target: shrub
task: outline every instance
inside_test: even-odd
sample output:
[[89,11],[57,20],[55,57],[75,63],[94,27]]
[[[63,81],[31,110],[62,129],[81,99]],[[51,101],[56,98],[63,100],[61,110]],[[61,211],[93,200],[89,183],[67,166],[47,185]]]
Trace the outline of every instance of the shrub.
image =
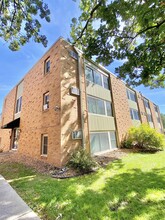
[[165,146],[164,135],[163,135],[159,133],[148,125],[144,124],[143,124],[138,127],[132,127],[128,132],[128,133],[124,139],[121,144],[121,147],[130,148],[136,147],[144,151],[153,151],[162,150],[164,147]]
[[96,166],[96,162],[94,160],[90,155],[90,154],[86,152],[86,150],[82,148],[78,148],[78,149],[74,151],[71,155],[70,161],[69,161],[68,165],[73,168],[78,170],[78,171],[82,173],[86,173],[91,172],[94,167]]

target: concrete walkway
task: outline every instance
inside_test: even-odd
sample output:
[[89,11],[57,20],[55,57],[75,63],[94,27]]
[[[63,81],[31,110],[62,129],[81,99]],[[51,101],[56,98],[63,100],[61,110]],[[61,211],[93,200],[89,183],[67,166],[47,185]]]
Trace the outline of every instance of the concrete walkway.
[[40,219],[27,205],[20,197],[16,192],[7,182],[0,174],[0,220],[40,220]]

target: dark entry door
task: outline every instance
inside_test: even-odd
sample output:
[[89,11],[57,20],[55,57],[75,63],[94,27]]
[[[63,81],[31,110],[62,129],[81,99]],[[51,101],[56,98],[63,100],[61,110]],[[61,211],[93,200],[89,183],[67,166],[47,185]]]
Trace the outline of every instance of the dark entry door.
[[14,128],[13,131],[13,138],[12,145],[12,149],[17,149],[18,147],[18,143],[19,133],[19,129],[18,128]]

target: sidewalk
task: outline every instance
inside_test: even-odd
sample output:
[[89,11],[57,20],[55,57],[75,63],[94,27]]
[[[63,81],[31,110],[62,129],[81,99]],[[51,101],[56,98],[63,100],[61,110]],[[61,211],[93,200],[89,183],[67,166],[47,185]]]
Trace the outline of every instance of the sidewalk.
[[40,220],[40,219],[27,205],[20,197],[16,192],[7,182],[0,174],[0,220]]

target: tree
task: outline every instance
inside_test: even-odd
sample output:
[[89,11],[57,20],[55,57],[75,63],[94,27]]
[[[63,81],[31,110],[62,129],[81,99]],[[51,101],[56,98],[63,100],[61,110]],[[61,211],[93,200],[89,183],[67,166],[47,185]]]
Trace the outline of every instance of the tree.
[[81,14],[78,19],[74,18],[72,19],[71,30],[72,43],[82,50],[87,58],[92,58],[92,56],[96,56],[96,61],[107,66],[113,62],[116,59],[123,61],[123,65],[117,68],[115,72],[120,78],[126,80],[127,83],[135,86],[143,84],[152,88],[161,87],[165,87],[165,9],[165,5],[164,1],[160,0],[114,0],[110,2],[109,0],[81,0],[80,4]]
[[0,38],[4,39],[5,41],[9,43],[9,48],[14,51],[19,50],[20,46],[25,44],[32,38],[33,38],[35,42],[42,43],[45,47],[47,44],[47,40],[45,35],[41,35],[40,32],[41,25],[38,18],[43,19],[44,19],[48,22],[50,22],[50,11],[48,8],[47,4],[43,3],[43,0],[0,0]]
[[161,114],[161,117],[164,129],[165,129],[165,114]]

